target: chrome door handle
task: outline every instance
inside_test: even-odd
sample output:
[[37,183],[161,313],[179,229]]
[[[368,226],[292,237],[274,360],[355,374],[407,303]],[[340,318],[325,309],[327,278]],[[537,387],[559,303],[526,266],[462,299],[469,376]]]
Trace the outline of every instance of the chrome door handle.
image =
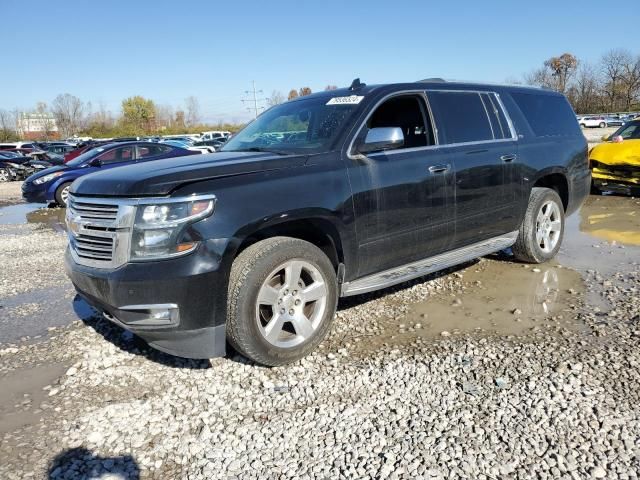
[[442,173],[446,172],[450,169],[450,165],[448,164],[438,164],[440,165],[435,165],[428,168],[428,171],[433,174],[438,173]]
[[500,158],[502,162],[508,163],[513,161],[516,160],[517,156],[516,154],[509,154],[507,155],[502,155]]

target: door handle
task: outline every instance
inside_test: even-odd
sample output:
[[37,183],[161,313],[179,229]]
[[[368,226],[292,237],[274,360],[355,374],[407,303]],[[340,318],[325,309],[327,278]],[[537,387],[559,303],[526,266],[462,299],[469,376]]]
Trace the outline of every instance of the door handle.
[[502,155],[500,158],[503,162],[508,163],[513,161],[516,160],[517,156],[516,154],[508,154],[506,155]]
[[446,172],[450,169],[450,165],[448,164],[437,164],[439,165],[430,166],[428,169],[429,172],[433,174]]

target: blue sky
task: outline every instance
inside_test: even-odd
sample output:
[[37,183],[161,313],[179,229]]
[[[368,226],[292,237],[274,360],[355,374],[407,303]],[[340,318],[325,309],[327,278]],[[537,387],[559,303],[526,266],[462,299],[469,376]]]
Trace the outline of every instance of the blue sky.
[[436,76],[448,78],[503,82],[538,67],[547,58],[568,51],[587,61],[596,61],[607,49],[625,47],[640,55],[640,31],[637,13],[610,15],[602,1],[585,0],[491,1],[333,1],[189,1],[82,1],[0,0],[0,11],[3,22],[3,73],[0,77],[0,109],[30,109],[39,101],[50,102],[58,93],[69,93],[118,113],[123,97],[140,94],[160,103],[179,106],[189,94],[198,97],[204,119],[245,119],[249,116],[240,100],[253,79],[266,96],[276,89],[285,94],[290,89],[308,85],[315,91],[330,83],[346,87],[355,76],[368,83],[407,81]]

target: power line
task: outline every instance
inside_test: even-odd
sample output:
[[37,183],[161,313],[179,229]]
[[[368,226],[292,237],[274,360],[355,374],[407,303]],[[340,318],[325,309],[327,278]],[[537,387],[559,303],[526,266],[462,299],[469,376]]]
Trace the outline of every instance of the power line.
[[265,102],[267,98],[258,98],[258,94],[262,95],[264,91],[260,90],[256,90],[255,81],[252,81],[252,90],[245,91],[245,95],[249,95],[249,98],[244,98],[240,100],[244,103],[253,104],[253,107],[248,107],[247,110],[249,111],[253,111],[255,115],[255,118],[257,118],[259,110],[266,108],[262,105],[259,105],[259,103]]

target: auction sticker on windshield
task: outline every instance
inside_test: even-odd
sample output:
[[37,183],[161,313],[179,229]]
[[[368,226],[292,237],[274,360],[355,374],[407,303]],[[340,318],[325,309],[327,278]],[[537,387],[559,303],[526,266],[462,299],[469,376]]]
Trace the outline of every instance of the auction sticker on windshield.
[[329,100],[325,105],[330,105],[353,104],[359,104],[365,96],[350,95],[352,96],[334,97]]

